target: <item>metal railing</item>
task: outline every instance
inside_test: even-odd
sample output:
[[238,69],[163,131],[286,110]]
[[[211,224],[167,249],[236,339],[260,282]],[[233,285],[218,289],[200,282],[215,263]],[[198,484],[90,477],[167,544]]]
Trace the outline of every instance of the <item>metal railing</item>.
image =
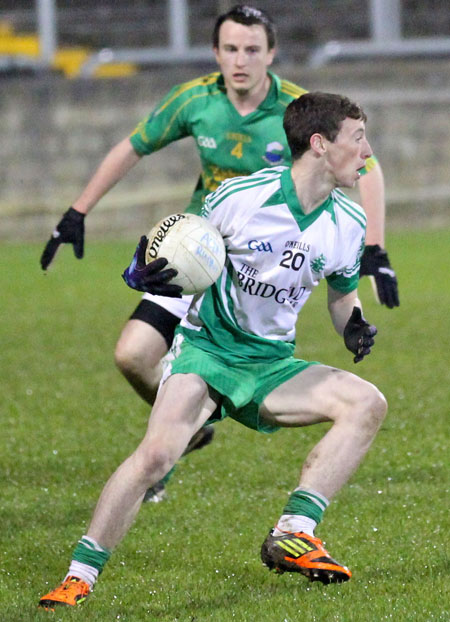
[[[307,61],[311,67],[318,67],[332,61],[377,57],[450,56],[450,36],[420,37],[402,38],[401,20],[402,16],[401,0],[370,0],[370,39],[362,40],[330,41],[314,50]],[[89,54],[80,67],[79,75],[87,78],[93,76],[99,67],[115,63],[132,63],[144,65],[154,63],[183,63],[212,60],[212,54],[209,46],[194,46],[190,44],[189,37],[188,0],[166,0],[168,35],[168,45],[159,47],[125,48],[106,48]],[[36,19],[39,41],[39,52],[38,56],[8,55],[0,56],[0,69],[28,68],[50,70],[53,63],[58,43],[58,14],[56,0],[35,0]]]
[[331,61],[340,60],[350,60],[374,57],[388,57],[392,58],[422,56],[437,56],[450,55],[450,37],[443,37],[403,38],[401,26],[401,0],[370,0],[370,13],[371,39],[360,41],[331,41],[317,48],[310,56],[308,62],[311,67],[320,67]]
[[193,46],[189,45],[188,21],[188,5],[187,0],[167,0],[167,17],[169,33],[169,45],[164,47],[142,48],[107,48],[91,55],[82,66],[80,72],[80,77],[92,77],[99,66],[112,63],[133,63],[140,64],[163,63],[179,63],[212,60],[212,52],[210,46]]

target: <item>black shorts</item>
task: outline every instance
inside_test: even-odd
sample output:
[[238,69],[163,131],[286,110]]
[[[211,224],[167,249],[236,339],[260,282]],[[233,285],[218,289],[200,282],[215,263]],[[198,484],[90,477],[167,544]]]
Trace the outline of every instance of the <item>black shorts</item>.
[[156,329],[164,338],[170,350],[174,336],[174,333],[176,328],[180,322],[180,318],[168,311],[166,309],[151,301],[146,299],[142,299],[129,319],[136,319],[147,323]]

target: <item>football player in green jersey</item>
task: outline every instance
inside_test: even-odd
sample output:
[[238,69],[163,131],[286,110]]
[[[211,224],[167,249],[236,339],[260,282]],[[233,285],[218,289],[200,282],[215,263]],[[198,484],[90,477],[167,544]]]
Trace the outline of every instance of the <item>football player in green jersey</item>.
[[[337,188],[353,186],[372,151],[365,135],[365,114],[358,105],[339,95],[318,92],[303,94],[287,107],[284,125],[293,157],[292,166],[261,170],[248,177],[228,180],[206,199],[204,214],[217,228],[226,242],[227,261],[219,280],[201,296],[196,296],[177,330],[145,436],[133,454],[122,463],[105,485],[88,529],[75,548],[67,576],[60,586],[41,597],[40,606],[51,610],[59,604],[78,606],[91,592],[110,555],[131,526],[147,488],[167,473],[184,451],[191,437],[212,417],[230,417],[248,427],[270,433],[281,427],[300,427],[327,422],[332,424],[308,455],[302,467],[299,480],[273,530],[267,536],[261,548],[262,561],[271,569],[298,573],[325,584],[349,581],[352,572],[330,555],[314,532],[330,501],[352,475],[367,452],[387,412],[386,399],[374,385],[349,372],[293,357],[297,313],[302,309],[301,295],[307,295],[326,277],[328,286],[328,307],[333,324],[357,363],[370,353],[377,330],[364,319],[357,293],[359,264],[364,245],[365,213]],[[255,229],[262,240],[270,240],[272,251],[264,254],[248,244]],[[260,285],[272,288],[263,305],[258,301]],[[301,261],[293,262],[291,249],[296,242],[301,249]],[[249,273],[261,276],[261,284],[243,282]],[[152,283],[153,272],[149,278],[136,276],[140,288]],[[248,269],[242,274],[243,262]]]
[[[131,135],[112,148],[82,193],[58,224],[41,257],[42,269],[47,269],[60,243],[72,243],[76,257],[83,257],[84,218],[103,196],[146,155],[150,154],[179,139],[190,136],[195,140],[201,163],[201,174],[188,208],[191,212],[198,212],[206,195],[216,189],[220,182],[229,177],[247,175],[264,167],[290,163],[290,154],[283,126],[283,116],[288,104],[306,91],[269,71],[276,49],[275,27],[266,12],[241,4],[219,17],[213,32],[213,49],[220,71],[174,87],[147,118],[140,123]],[[126,324],[116,346],[115,359],[119,369],[142,398],[152,405],[162,372],[160,362],[170,347],[175,329],[190,304],[190,297],[170,298],[164,284],[157,283],[151,293],[146,293]],[[366,246],[360,273],[373,275],[377,282],[379,299],[389,307],[398,305],[397,281],[384,248],[384,184],[381,169],[377,161],[370,157],[359,183],[362,204],[368,219]],[[210,429],[193,440],[192,448],[209,440],[203,435],[212,433]]]

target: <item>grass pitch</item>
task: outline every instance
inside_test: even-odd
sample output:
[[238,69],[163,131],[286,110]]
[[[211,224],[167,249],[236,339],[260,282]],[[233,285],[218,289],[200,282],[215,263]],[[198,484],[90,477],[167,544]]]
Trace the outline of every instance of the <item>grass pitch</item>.
[[217,425],[215,443],[183,460],[168,488],[169,498],[165,503],[144,505],[133,528],[114,554],[88,603],[78,611],[62,609],[53,614],[36,610],[38,598],[63,578],[75,543],[84,532],[100,490],[112,471],[135,447],[145,430],[148,409],[121,378],[113,363],[114,345],[124,322],[140,298],[123,284],[119,275],[131,257],[135,243],[88,243],[84,261],[75,260],[70,248],[63,248],[48,275],[42,275],[38,263],[41,245],[3,245],[1,249],[1,380],[0,613],[1,622],[45,620],[199,622],[210,620],[217,622],[377,621],[382,620],[425,622],[450,619],[448,572],[448,393],[450,382],[448,347],[450,295],[447,259],[450,231],[392,233],[387,246],[399,277],[401,308],[392,311],[376,305],[366,278],[359,287],[367,318],[379,327],[376,345],[370,357],[355,367],[340,338],[334,333],[325,306],[325,285],[321,286],[305,307],[298,326],[299,356],[352,370],[375,383],[388,396],[389,414],[365,462],[328,508],[318,533],[334,556],[352,569],[354,578],[347,584],[327,586],[311,584],[302,576],[270,574],[260,563],[259,547],[296,484],[300,463],[324,432],[324,426],[282,431],[270,436],[259,435],[230,420]]

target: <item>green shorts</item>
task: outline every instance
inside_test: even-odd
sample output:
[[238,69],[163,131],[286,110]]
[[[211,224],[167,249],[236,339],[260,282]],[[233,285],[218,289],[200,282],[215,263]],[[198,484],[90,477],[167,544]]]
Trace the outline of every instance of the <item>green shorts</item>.
[[284,382],[318,362],[309,362],[291,357],[268,363],[242,362],[230,361],[224,356],[223,358],[196,347],[184,339],[182,335],[177,335],[175,339],[171,350],[166,358],[163,376],[163,382],[171,375],[182,373],[194,373],[203,378],[205,382],[223,396],[221,412],[216,411],[207,423],[219,421],[228,416],[248,427],[261,432],[270,433],[278,430],[279,426],[269,424],[259,417],[259,407],[267,395]]

